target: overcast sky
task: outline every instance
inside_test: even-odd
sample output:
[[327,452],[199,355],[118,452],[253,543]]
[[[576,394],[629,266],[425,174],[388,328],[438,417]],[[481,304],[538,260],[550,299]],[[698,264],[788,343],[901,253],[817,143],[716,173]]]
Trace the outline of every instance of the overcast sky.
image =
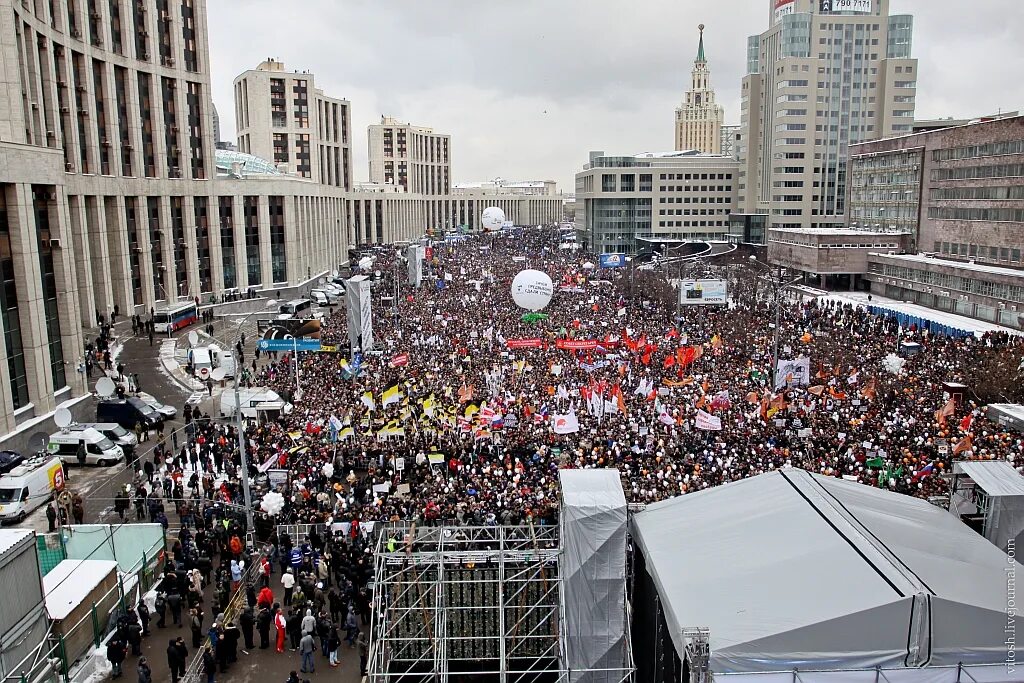
[[[384,3],[364,0],[208,0],[213,97],[221,116],[222,138],[234,141],[232,79],[270,56],[283,61],[289,70],[309,70],[326,94],[352,102],[354,178],[367,179],[366,127],[386,114],[452,135],[453,181],[551,178],[568,192],[590,149],[622,154],[672,149],[674,109],[689,85],[699,23],[705,23],[706,51],[719,101],[725,106],[726,124],[739,124],[739,90],[745,67],[746,38],[767,28],[769,0],[734,0],[698,3],[691,0],[398,0]],[[1024,32],[1024,14],[1018,0],[892,0],[892,13],[915,14],[913,54],[919,61],[917,118],[963,117],[1022,108],[1024,54],[1017,41]]]

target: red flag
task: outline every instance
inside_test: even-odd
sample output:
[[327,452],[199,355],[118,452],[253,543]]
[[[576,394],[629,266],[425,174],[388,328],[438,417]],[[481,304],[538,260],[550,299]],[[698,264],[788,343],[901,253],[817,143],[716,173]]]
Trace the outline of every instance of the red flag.
[[645,366],[649,364],[651,359],[651,352],[648,351],[643,354],[641,358],[641,361]]
[[675,365],[676,361],[675,357],[672,355],[667,355],[664,360],[664,368],[667,369],[672,367]]
[[973,413],[968,413],[961,421],[959,426],[961,430],[965,432],[969,432],[971,428],[973,421]]

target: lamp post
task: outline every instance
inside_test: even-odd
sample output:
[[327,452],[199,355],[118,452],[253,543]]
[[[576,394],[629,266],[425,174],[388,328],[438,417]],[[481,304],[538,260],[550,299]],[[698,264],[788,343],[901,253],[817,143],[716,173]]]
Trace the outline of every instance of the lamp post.
[[[233,390],[234,396],[235,422],[240,459],[241,475],[246,513],[247,533],[254,533],[254,519],[249,476],[247,452],[245,440],[239,389],[242,366],[239,358],[235,364],[234,382]],[[241,344],[241,328],[254,314],[262,312],[278,303],[276,299],[269,299],[265,304],[263,309],[254,310],[241,319],[237,324],[239,332],[236,338],[236,343]]]
[[758,261],[756,256],[752,255],[748,258],[752,264],[756,264],[766,269],[766,273],[770,280],[774,286],[775,293],[774,300],[775,305],[774,318],[773,351],[772,359],[771,380],[774,389],[775,384],[775,378],[778,370],[779,362],[780,329],[781,323],[781,295],[783,272],[783,268],[780,264],[777,272],[768,264]]

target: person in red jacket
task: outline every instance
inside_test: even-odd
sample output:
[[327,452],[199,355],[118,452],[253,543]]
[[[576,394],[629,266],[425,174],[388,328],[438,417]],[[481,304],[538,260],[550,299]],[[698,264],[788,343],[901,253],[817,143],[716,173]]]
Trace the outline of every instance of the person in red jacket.
[[274,597],[270,587],[264,586],[260,591],[257,598],[257,607],[264,608],[270,609],[274,603]]
[[277,652],[282,653],[284,652],[284,648],[286,631],[286,620],[280,608],[277,608],[274,621],[277,631],[277,639],[276,646]]

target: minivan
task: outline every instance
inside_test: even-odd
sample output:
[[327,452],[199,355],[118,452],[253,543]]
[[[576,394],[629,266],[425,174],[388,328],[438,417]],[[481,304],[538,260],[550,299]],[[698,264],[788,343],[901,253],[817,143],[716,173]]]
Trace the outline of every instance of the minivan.
[[79,448],[84,444],[84,464],[111,465],[124,460],[124,453],[122,449],[98,431],[90,427],[78,430],[64,430],[51,435],[47,448],[49,454],[60,458],[64,463],[77,465],[82,463],[79,457]]
[[64,465],[58,457],[44,455],[33,458],[19,465],[9,472],[0,477],[0,522],[14,521],[19,522],[25,519],[29,513],[52,499],[55,492],[63,489],[65,481]]
[[115,444],[121,447],[126,455],[132,454],[138,443],[137,437],[133,432],[115,423],[84,423],[71,426],[67,429],[70,431],[79,431],[89,428],[94,429],[109,439]]
[[141,424],[145,430],[156,428],[162,421],[161,416],[151,407],[135,398],[127,398],[125,399],[111,399],[100,401],[97,405],[97,422],[107,423],[112,422],[128,429],[134,429],[136,424]]

